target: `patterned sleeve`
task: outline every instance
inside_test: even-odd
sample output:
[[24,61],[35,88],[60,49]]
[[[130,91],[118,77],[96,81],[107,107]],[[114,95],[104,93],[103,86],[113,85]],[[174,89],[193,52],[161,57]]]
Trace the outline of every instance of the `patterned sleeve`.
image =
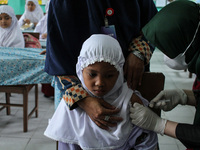
[[[133,39],[130,44],[129,47],[128,51],[133,52],[133,54],[134,54],[143,60],[144,60],[145,65],[147,65],[149,62],[151,58],[152,54],[154,50],[154,46],[151,45],[149,41],[147,41],[145,37],[142,35],[141,35],[138,37]],[[145,59],[143,59],[137,55],[138,54],[143,55],[141,56]]]
[[77,103],[76,102],[88,96],[88,94],[84,89],[82,86],[82,85],[79,80],[76,76],[58,76],[56,77],[57,85],[58,89],[60,90],[63,96],[62,98],[63,98],[66,103],[66,104],[69,108],[71,110],[77,107]]

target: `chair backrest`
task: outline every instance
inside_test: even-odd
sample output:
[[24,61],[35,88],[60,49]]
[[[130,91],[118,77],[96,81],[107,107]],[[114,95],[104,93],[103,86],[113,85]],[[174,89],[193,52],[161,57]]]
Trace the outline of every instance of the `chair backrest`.
[[24,32],[30,34],[39,40],[40,33],[36,32]]
[[19,20],[20,19],[22,15],[16,15],[17,19]]
[[[159,72],[145,72],[143,75],[141,86],[138,86],[137,90],[140,92],[143,97],[149,101],[150,101],[158,94],[164,89],[165,77],[163,73]],[[159,109],[160,110],[156,109],[153,109],[153,111],[157,113],[160,117],[161,110]]]

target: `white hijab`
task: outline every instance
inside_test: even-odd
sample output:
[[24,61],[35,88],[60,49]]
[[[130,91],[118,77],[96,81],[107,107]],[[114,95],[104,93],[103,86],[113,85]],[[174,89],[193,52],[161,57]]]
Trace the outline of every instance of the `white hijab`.
[[0,6],[0,14],[5,13],[9,15],[12,19],[12,23],[11,23],[10,27],[6,28],[1,28],[0,26],[0,46],[3,47],[11,47],[24,48],[25,46],[23,35],[21,30],[18,24],[18,21],[14,12],[13,8],[7,5],[4,5]]
[[112,65],[119,71],[119,75],[115,85],[112,90],[103,97],[105,99],[111,99],[115,100],[115,98],[119,96],[119,92],[117,92],[123,85],[124,80],[123,73],[123,67],[125,60],[120,46],[117,40],[107,35],[101,34],[96,34],[98,35],[93,35],[88,39],[85,41],[82,47],[80,54],[78,58],[78,62],[76,66],[76,68],[77,74],[83,86],[87,91],[88,93],[92,94],[87,88],[84,83],[83,77],[82,74],[82,70],[86,67],[91,64],[93,64],[96,62],[101,62],[101,61],[110,63]]
[[40,40],[42,35],[42,34],[47,33],[47,26],[48,12],[50,0],[49,2],[48,0],[45,6],[45,9],[46,13],[38,23],[35,28],[34,31],[35,32],[39,32],[40,34]]
[[69,110],[65,103],[64,99],[62,99],[53,116],[49,123],[47,128],[44,133],[44,135],[52,139],[66,143],[73,144],[78,144],[82,149],[87,150],[103,150],[120,148],[128,139],[131,133],[135,139],[133,141],[133,146],[138,136],[144,131],[144,130],[132,125],[130,120],[129,113],[129,105],[130,101],[133,91],[127,87],[127,83],[124,83],[123,76],[123,71],[124,59],[122,51],[120,46],[118,42],[113,38],[107,35],[96,34],[98,35],[93,35],[88,39],[84,43],[82,47],[76,68],[77,68],[77,74],[82,83],[84,88],[92,95],[92,93],[88,90],[83,81],[82,70],[89,65],[94,63],[103,61],[112,64],[119,71],[119,75],[117,80],[112,90],[106,94],[103,98],[112,105],[120,109],[120,111],[117,115],[123,118],[123,121],[119,123],[116,127],[112,127],[109,131],[99,128],[81,108],[77,108],[73,110]]
[[[25,9],[25,10],[24,14],[20,17],[19,21],[18,21],[20,26],[24,25],[23,24],[23,20],[25,19],[29,19],[32,23],[38,23],[40,19],[44,16],[43,10],[42,9],[38,3],[38,0],[26,0]],[[31,12],[28,10],[28,6],[27,5],[29,1],[31,1],[36,5],[35,10]]]

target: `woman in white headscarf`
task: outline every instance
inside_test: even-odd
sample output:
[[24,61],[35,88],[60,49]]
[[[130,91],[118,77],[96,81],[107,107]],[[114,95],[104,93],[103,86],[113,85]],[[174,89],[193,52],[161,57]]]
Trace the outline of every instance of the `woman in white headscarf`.
[[25,45],[23,35],[18,24],[18,21],[14,12],[13,8],[7,5],[4,5],[0,6],[0,47],[13,47],[24,48]]
[[25,12],[24,13],[20,18],[18,22],[19,22],[20,27],[26,23],[28,23],[26,24],[34,23],[34,26],[36,26],[39,21],[44,15],[43,11],[39,4],[38,5],[38,0],[26,0],[25,8]]
[[[122,150],[134,148],[136,150],[142,149],[143,150],[155,150],[157,143],[157,136],[154,132],[150,132],[142,129],[131,124],[129,114],[130,100],[133,104],[132,96],[136,94],[145,106],[148,102],[136,91],[133,91],[128,87],[126,82],[124,82],[123,69],[125,60],[120,46],[117,40],[107,35],[97,34],[92,36],[84,42],[78,60],[76,67],[77,75],[84,87],[91,96],[101,98],[105,100],[119,110],[118,114],[123,120],[108,130],[105,130],[97,126],[90,118],[84,110],[79,107],[70,111],[65,102],[66,96],[62,99],[51,120],[44,134],[50,138],[59,141],[59,150],[77,150],[81,148],[85,150],[108,150],[112,149],[117,150]],[[108,120],[112,120],[113,123],[115,123],[116,116],[109,116],[105,115],[105,118],[102,118],[107,125]],[[102,66],[99,69],[98,66]]]
[[47,37],[47,25],[48,11],[50,0],[48,0],[45,6],[45,9],[46,13],[38,23],[35,28],[34,32],[39,32],[40,34],[40,39],[46,39]]

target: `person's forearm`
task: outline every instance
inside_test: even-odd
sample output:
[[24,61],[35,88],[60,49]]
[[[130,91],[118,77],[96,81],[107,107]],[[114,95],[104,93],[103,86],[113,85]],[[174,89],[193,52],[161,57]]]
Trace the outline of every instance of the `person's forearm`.
[[77,103],[75,102],[77,102],[82,99],[83,99],[88,96],[88,94],[83,88],[78,78],[74,76],[57,76],[56,79],[58,89],[60,90],[63,96],[62,98],[63,98],[70,110],[71,110],[77,107]]
[[176,128],[178,124],[178,123],[171,121],[167,120],[166,126],[165,127],[164,134],[174,138],[178,138],[176,136]]
[[182,90],[186,93],[187,97],[187,105],[196,106],[196,100],[194,94],[192,90]]
[[197,149],[199,150],[200,146],[200,127],[199,125],[195,125],[187,124],[179,123],[176,128],[176,133],[177,139],[178,139],[188,148],[192,148],[190,149],[194,148],[195,150]]
[[151,58],[153,49],[149,44],[150,44],[149,41],[146,40],[143,35],[142,35],[138,36],[139,37],[133,39],[130,44],[128,51],[133,53],[133,54],[139,58],[143,61],[144,61],[144,63],[146,66],[149,62]]

